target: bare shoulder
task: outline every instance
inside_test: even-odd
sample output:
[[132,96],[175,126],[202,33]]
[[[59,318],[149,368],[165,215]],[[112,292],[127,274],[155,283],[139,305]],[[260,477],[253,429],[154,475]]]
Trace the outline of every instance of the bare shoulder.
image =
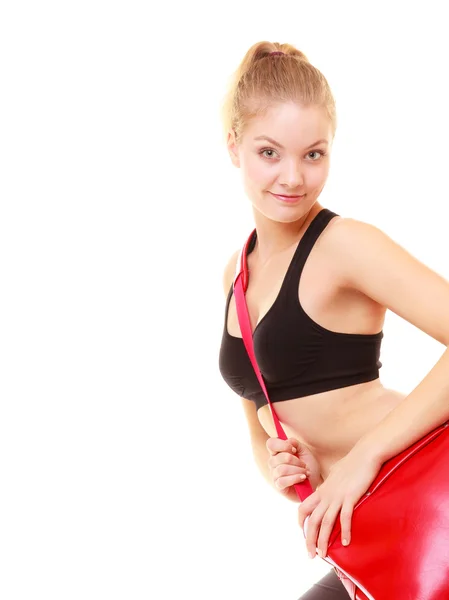
[[348,261],[352,264],[361,264],[372,255],[377,255],[384,252],[392,251],[392,249],[404,249],[377,226],[357,219],[346,217],[340,217],[332,220],[325,232],[324,243],[325,248],[333,254],[336,260],[342,261],[343,260]]
[[240,250],[238,250],[233,253],[225,267],[223,278],[223,282],[224,292],[227,297],[228,292],[234,280],[236,269],[237,260],[240,254]]
[[359,242],[361,238],[378,233],[382,234],[381,230],[375,226],[369,223],[349,217],[344,217],[338,216],[337,218],[333,218],[325,230],[323,238],[327,244],[332,245],[334,249],[344,247],[352,247]]
[[340,216],[333,219],[326,228],[320,240],[320,245],[324,253],[329,256],[335,268],[343,275],[349,276],[348,270],[353,262],[358,261],[364,256],[366,259],[366,253],[379,253],[383,247],[394,245],[399,246],[392,241],[383,231],[374,225],[354,218]]

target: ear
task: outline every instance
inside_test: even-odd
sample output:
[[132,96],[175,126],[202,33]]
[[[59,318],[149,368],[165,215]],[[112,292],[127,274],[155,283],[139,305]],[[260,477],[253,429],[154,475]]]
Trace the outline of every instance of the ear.
[[240,168],[240,162],[238,148],[237,144],[234,130],[230,130],[228,134],[227,143],[228,151],[232,162],[235,167]]

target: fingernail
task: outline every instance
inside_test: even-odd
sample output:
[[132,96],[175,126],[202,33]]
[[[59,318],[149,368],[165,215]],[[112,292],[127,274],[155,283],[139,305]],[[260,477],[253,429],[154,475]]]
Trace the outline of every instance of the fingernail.
[[315,556],[315,554],[311,552],[309,552],[308,555],[310,559],[313,559]]
[[300,481],[301,480],[305,480],[306,479],[306,475],[303,475],[303,474],[299,476]]
[[343,539],[342,544],[345,546],[349,545],[349,543],[347,539]]
[[323,557],[323,553],[322,550],[318,550],[318,555],[321,559]]

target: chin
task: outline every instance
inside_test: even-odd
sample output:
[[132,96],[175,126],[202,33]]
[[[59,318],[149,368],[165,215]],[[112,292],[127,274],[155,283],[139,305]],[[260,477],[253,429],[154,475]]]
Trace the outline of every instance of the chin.
[[310,211],[318,199],[316,198],[312,200],[306,196],[304,200],[293,206],[279,206],[281,205],[273,206],[272,202],[267,203],[266,201],[263,202],[253,203],[254,208],[266,218],[272,221],[283,223],[293,223],[300,219]]
[[297,221],[303,217],[308,211],[299,211],[295,213],[291,213],[288,215],[282,215],[271,217],[271,220],[275,221],[275,222],[288,224],[289,223],[293,223]]
[[304,216],[309,210],[309,208],[306,210],[302,207],[295,210],[290,209],[288,210],[273,211],[257,209],[264,217],[272,221],[280,223],[293,223]]

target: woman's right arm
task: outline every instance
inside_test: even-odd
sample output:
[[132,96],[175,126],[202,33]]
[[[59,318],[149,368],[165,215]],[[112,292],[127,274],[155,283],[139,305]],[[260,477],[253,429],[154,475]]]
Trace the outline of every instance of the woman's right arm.
[[[299,476],[306,473],[306,463],[300,459],[295,453],[301,446],[297,440],[290,439],[285,441],[271,438],[262,427],[258,418],[256,406],[252,401],[242,398],[241,399],[249,431],[252,450],[255,462],[265,480],[277,491],[292,501],[299,502],[292,483],[300,482]],[[225,269],[223,280],[224,291],[226,296],[233,281],[236,269],[236,263],[240,251],[236,251],[231,257]],[[267,448],[268,439],[275,442],[277,452]],[[285,487],[278,487],[286,481],[285,475],[289,476],[288,480],[289,485]],[[312,475],[311,480],[312,486],[314,477]]]

